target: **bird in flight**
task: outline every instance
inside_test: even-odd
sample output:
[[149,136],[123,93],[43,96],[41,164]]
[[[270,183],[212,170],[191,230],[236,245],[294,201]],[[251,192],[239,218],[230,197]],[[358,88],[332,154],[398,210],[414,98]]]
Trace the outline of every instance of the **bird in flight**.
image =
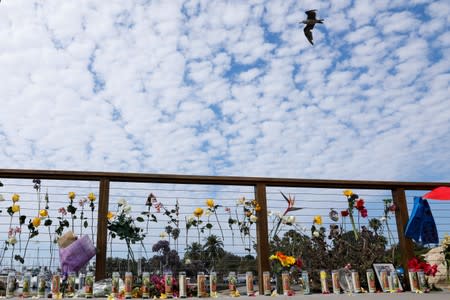
[[309,10],[305,12],[307,16],[307,19],[300,22],[306,25],[304,28],[304,33],[309,42],[313,45],[314,45],[312,31],[314,27],[317,23],[323,24],[324,19],[316,19],[316,9],[312,9],[314,10]]

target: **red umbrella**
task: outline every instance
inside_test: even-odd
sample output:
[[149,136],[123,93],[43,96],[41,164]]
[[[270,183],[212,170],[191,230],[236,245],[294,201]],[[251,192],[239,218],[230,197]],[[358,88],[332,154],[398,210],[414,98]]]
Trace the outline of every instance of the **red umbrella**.
[[439,187],[429,192],[422,196],[422,198],[428,199],[439,200],[450,200],[450,187]]

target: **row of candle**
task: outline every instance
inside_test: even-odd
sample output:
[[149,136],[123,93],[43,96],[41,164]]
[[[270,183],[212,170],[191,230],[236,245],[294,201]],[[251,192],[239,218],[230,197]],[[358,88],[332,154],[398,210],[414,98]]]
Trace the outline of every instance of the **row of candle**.
[[[349,292],[360,293],[362,289],[360,285],[359,273],[354,270],[346,272],[343,279],[339,278],[339,273],[336,269],[331,272],[331,280],[333,293],[341,293],[341,289],[345,292]],[[197,297],[201,298],[217,296],[217,276],[216,272],[211,272],[208,276],[201,272],[197,273]],[[383,291],[397,291],[402,290],[397,274],[394,272],[389,273],[382,269],[379,274],[380,278],[381,287]],[[94,276],[91,271],[86,274],[80,273],[79,278],[79,285],[81,291],[83,289],[85,298],[93,298],[93,292]],[[410,271],[409,276],[411,288],[413,292],[424,290],[426,281],[423,271],[416,272]],[[179,286],[178,297],[183,298],[187,298],[187,286],[190,284],[185,272],[179,272]],[[164,273],[164,293],[167,298],[173,298],[173,277],[171,272]],[[131,272],[126,272],[124,279],[124,290],[125,298],[131,298],[133,289],[133,276]],[[75,284],[76,274],[72,272],[68,274],[67,283],[65,290],[65,296],[70,297],[75,296]],[[142,298],[150,298],[150,273],[144,272],[142,275]],[[52,278],[51,290],[53,297],[60,298],[60,288],[61,278],[59,273],[55,273]],[[228,278],[228,286],[230,295],[235,296],[239,295],[237,288],[237,278],[235,272],[230,272]],[[22,296],[26,298],[31,296],[31,273],[26,273],[23,277],[23,283]],[[15,272],[8,273],[6,297],[14,297],[15,287]],[[262,294],[267,295],[273,295],[272,289],[270,272],[263,272],[263,286],[264,290]],[[281,275],[283,295],[291,295],[290,281],[290,274],[284,271]],[[374,271],[370,268],[366,273],[369,294],[376,292],[376,285]],[[117,271],[112,274],[112,282],[111,289],[113,297],[118,297],[120,293],[119,289],[120,275]],[[246,272],[246,295],[255,295],[253,272]],[[37,296],[44,298],[46,290],[46,278],[44,274],[39,274],[38,279],[38,283]],[[328,273],[323,270],[320,273],[321,290],[324,295],[330,293],[328,282]],[[301,275],[301,280],[304,294],[310,294],[311,292],[308,272],[303,271]],[[209,276],[209,293],[208,294],[206,281]],[[346,284],[346,288],[341,287],[342,279]]]

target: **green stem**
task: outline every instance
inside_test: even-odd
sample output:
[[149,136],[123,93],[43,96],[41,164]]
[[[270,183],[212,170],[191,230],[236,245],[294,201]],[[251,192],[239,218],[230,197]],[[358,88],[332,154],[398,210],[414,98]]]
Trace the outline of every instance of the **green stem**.
[[198,217],[197,225],[198,237],[198,242],[200,245],[200,230],[199,226],[200,222],[200,217]]
[[217,215],[216,211],[214,209],[214,212],[216,219],[218,225],[221,232],[222,238],[222,240],[224,240],[224,236],[222,228]]
[[50,228],[50,226],[48,226],[49,239],[50,245],[50,258],[49,269],[50,271],[52,267],[53,253],[53,244]]
[[358,240],[358,235],[357,230],[356,228],[354,219],[353,214],[351,210],[349,210],[349,216],[352,224],[354,235],[356,240]]

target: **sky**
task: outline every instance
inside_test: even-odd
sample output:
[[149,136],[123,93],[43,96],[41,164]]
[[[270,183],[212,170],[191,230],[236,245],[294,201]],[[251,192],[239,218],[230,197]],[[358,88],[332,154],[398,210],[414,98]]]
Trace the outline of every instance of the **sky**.
[[[419,181],[450,181],[450,25],[450,2],[418,0],[264,1],[205,1],[84,0],[72,1],[44,0],[3,0],[0,4],[0,152],[1,168],[109,171],[172,174],[227,175],[334,179],[363,179]],[[302,21],[308,9],[317,9],[317,17],[326,20],[314,28],[314,47],[304,37]]]

